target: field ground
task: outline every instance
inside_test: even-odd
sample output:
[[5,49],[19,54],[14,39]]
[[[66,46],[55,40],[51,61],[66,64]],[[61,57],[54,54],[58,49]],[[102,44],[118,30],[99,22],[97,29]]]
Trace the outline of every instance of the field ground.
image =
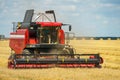
[[57,68],[39,69],[15,69],[17,70],[11,69],[7,69],[7,60],[10,54],[10,48],[8,47],[9,41],[0,41],[0,80],[120,80],[120,40],[72,40],[70,44],[75,48],[76,48],[76,53],[99,53],[104,59],[104,63],[100,69],[96,68]]

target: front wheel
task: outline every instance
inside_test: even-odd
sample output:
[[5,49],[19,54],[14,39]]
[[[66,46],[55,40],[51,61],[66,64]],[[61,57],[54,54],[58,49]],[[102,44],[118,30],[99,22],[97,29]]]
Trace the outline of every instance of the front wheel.
[[28,59],[32,57],[28,55],[33,53],[32,52],[32,51],[28,49],[24,49],[22,53],[23,54],[22,58],[24,59]]

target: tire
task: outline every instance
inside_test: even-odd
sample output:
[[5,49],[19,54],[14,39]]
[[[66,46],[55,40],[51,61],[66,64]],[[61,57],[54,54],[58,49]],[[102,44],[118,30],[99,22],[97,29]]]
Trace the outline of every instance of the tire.
[[[31,53],[33,52],[28,49],[24,49],[22,53],[23,55],[22,59],[23,58],[24,59],[28,59],[32,57],[30,56],[29,55],[30,54],[33,54]],[[28,54],[28,55],[29,56],[24,55],[24,53],[25,55],[26,54]]]

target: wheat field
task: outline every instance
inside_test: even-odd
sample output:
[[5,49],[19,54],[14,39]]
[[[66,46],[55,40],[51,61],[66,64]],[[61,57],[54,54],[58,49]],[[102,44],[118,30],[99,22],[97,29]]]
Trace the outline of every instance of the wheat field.
[[10,54],[9,41],[5,40],[1,41],[0,42],[0,80],[120,80],[120,40],[71,40],[70,44],[76,49],[76,53],[85,53],[83,54],[90,53],[99,53],[104,59],[104,64],[102,64],[102,68],[58,68],[36,69],[8,69],[7,66],[7,60]]

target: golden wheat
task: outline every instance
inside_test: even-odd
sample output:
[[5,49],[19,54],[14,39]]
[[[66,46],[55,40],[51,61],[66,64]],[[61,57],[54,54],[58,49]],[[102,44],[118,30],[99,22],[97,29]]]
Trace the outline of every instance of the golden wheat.
[[74,44],[73,47],[77,48],[76,49],[76,53],[99,53],[104,59],[104,64],[102,65],[103,67],[112,68],[120,69],[120,57],[119,59],[120,55],[120,40],[73,40],[71,41],[71,45]]
[[120,75],[119,77],[120,71],[120,57],[120,40],[86,40],[72,40],[70,44],[75,48],[76,48],[76,53],[95,53],[100,53],[100,54],[104,59],[105,62],[104,63],[102,66],[104,67],[100,69],[96,68],[57,68],[39,69],[16,69],[18,70],[11,69],[7,69],[7,60],[10,54],[9,41],[0,41],[0,80],[120,80]]

